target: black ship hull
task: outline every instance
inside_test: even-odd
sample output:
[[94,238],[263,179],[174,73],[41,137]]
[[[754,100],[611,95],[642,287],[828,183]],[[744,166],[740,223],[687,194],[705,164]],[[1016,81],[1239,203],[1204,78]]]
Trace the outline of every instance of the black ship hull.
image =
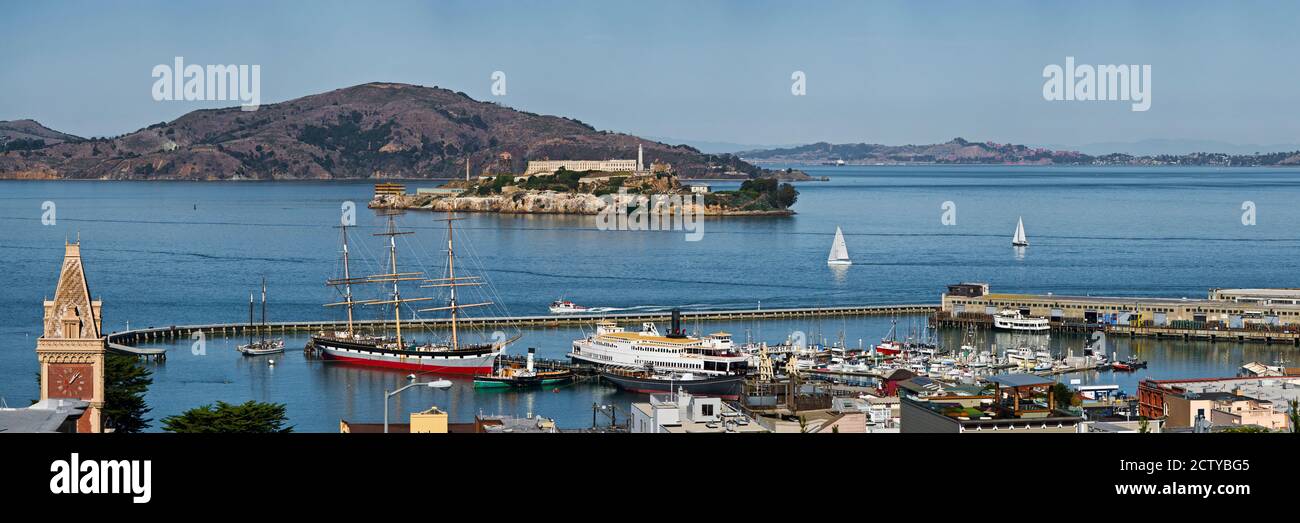
[[665,394],[682,390],[693,395],[716,397],[731,400],[738,399],[743,391],[744,375],[734,375],[699,377],[691,379],[672,380],[640,375],[633,375],[603,370],[600,374],[601,378],[626,391],[647,394]]

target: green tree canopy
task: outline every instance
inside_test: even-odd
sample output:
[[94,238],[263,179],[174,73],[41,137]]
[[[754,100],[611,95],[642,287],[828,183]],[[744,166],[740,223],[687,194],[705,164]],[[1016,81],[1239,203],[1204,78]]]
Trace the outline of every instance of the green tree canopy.
[[285,433],[292,432],[292,426],[285,426],[287,420],[285,404],[259,402],[251,400],[238,406],[219,401],[214,406],[210,404],[191,409],[180,415],[166,417],[162,420],[164,431],[180,433]]
[[152,383],[151,370],[138,364],[133,357],[110,353],[105,358],[105,379],[104,388],[105,400],[102,413],[104,426],[116,432],[129,433],[139,433],[153,420],[144,416],[151,410],[145,402],[144,396]]

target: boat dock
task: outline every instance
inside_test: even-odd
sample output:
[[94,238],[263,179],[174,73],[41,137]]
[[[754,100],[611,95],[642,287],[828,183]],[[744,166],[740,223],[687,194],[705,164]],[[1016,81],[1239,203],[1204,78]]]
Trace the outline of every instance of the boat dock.
[[[267,334],[311,333],[345,329],[348,322],[341,320],[315,320],[317,321],[271,322],[264,325],[249,325],[245,323],[224,323],[149,327],[112,333],[108,335],[110,343],[128,347],[141,343],[185,339],[198,339],[199,335],[222,337]],[[873,305],[826,307],[696,311],[681,311],[682,321],[739,321],[814,318],[921,315],[931,315],[939,309],[935,304],[908,304],[904,305]],[[598,321],[612,321],[622,323],[662,322],[671,320],[671,311],[629,313],[587,313],[556,315],[460,318],[457,323],[463,327],[506,327],[527,328],[590,325]],[[403,328],[446,328],[451,324],[448,318],[416,319],[402,319]],[[357,320],[353,322],[354,328],[360,330],[386,330],[395,327],[392,319],[376,320]]]
[[[247,333],[258,334],[262,332],[269,334],[309,333],[347,328],[347,320],[316,320],[312,321],[273,321],[264,325],[251,325],[240,323],[203,324],[195,325],[173,325],[126,330],[109,334],[107,341],[127,346],[142,342],[176,340],[183,338],[196,338],[200,332],[204,336],[242,336]],[[681,319],[685,321],[732,321],[798,319],[803,317],[829,317],[930,315],[940,307],[935,304],[884,304],[884,306],[818,307],[796,308],[754,308],[750,310],[710,311],[681,311]],[[668,321],[673,316],[671,311],[652,312],[608,312],[604,314],[579,314],[523,316],[462,317],[457,322],[465,327],[570,327],[574,325],[589,325],[604,320],[620,323],[641,323],[645,321]],[[446,328],[452,322],[444,316],[436,319],[402,319],[402,328]],[[351,322],[355,329],[390,329],[394,327],[393,320],[356,320]]]

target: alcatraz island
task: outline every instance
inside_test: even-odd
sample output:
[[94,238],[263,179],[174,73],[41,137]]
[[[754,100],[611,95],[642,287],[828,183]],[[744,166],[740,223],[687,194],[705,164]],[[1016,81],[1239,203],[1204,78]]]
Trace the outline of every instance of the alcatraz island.
[[695,180],[685,185],[669,163],[657,161],[645,165],[643,150],[638,146],[637,159],[589,160],[532,160],[522,174],[509,172],[511,159],[506,152],[484,167],[478,177],[472,177],[467,169],[464,179],[453,180],[438,187],[417,189],[414,194],[408,194],[404,186],[396,184],[379,184],[369,207],[379,209],[419,209],[443,212],[492,212],[512,214],[567,214],[594,215],[618,201],[629,202],[635,208],[640,196],[680,196],[690,212],[702,202],[702,214],[714,216],[788,216],[795,213],[791,209],[799,193],[790,183],[782,183],[785,174],[792,179],[804,174],[796,171],[782,172],[773,176],[745,179],[737,190],[713,190],[710,185]]

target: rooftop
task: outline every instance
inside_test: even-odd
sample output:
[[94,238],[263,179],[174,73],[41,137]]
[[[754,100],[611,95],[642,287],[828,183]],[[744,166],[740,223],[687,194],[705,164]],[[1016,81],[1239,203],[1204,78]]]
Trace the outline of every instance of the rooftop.
[[26,408],[0,408],[0,433],[50,433],[63,431],[67,422],[80,416],[88,405],[85,401],[69,399],[49,399],[34,404]]

